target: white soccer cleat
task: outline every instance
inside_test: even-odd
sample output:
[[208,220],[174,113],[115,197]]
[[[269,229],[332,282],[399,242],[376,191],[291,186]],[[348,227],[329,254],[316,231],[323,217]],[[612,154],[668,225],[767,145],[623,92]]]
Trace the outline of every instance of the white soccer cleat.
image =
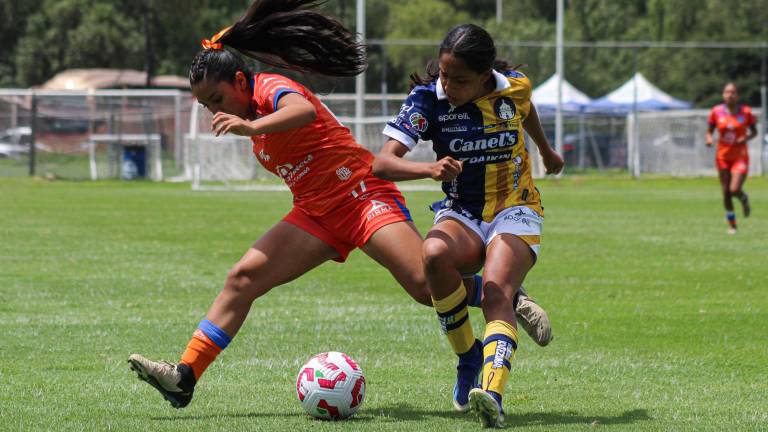
[[545,310],[532,299],[528,295],[521,285],[518,292],[515,310],[517,320],[529,336],[540,346],[545,346],[549,344],[553,338],[552,333],[550,320]]
[[188,405],[192,398],[196,381],[194,374],[190,367],[185,364],[173,364],[165,362],[158,362],[147,359],[140,355],[133,354],[129,357],[130,369],[136,372],[139,379],[146,382],[154,387],[160,392],[165,399],[169,401],[174,408],[182,408]]

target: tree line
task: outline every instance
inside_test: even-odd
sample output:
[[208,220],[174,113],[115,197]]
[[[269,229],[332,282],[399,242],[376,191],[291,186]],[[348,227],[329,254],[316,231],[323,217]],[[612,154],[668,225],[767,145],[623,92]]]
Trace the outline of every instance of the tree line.
[[[235,20],[251,2],[247,0],[0,0],[0,87],[27,87],[41,84],[60,71],[71,68],[129,68],[149,71],[151,75],[171,74],[184,76],[202,40]],[[758,106],[762,62],[767,50],[755,48],[726,49],[612,48],[566,48],[565,53],[565,79],[592,97],[599,97],[628,80],[636,69],[673,96],[694,102],[698,106],[708,106],[719,101],[724,82],[733,81],[740,87],[743,101]],[[565,39],[569,41],[639,41],[768,42],[768,6],[761,0],[573,0],[565,2]],[[554,73],[554,47],[514,46],[517,41],[554,41],[556,19],[555,0],[502,0],[502,22],[496,22],[496,0],[366,0],[367,38],[389,41],[408,39],[439,41],[452,26],[470,21],[487,28],[498,42],[500,56],[514,64],[520,63],[536,85]],[[367,92],[406,92],[410,72],[422,71],[427,61],[436,55],[437,45],[375,45],[369,47],[370,67],[366,74]],[[356,0],[331,0],[320,7],[354,29]],[[353,91],[354,80],[341,80],[333,84],[336,91]]]

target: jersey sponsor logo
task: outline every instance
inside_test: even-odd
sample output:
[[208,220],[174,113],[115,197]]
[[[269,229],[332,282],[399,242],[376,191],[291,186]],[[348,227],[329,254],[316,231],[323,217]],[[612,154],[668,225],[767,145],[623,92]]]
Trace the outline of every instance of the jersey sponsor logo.
[[419,112],[415,112],[409,116],[409,121],[415,130],[419,132],[424,132],[428,126],[428,122],[426,118]]
[[521,208],[517,208],[511,213],[505,216],[502,220],[509,221],[523,224],[530,227],[532,221],[531,220],[532,215],[527,213]]
[[512,346],[509,342],[505,341],[497,341],[496,349],[492,366],[493,369],[497,369],[503,367],[505,360],[509,360],[513,351]]
[[352,171],[348,168],[344,166],[342,166],[336,170],[336,174],[341,181],[345,181],[349,179],[352,175]]
[[449,142],[449,148],[451,152],[458,153],[462,153],[501,148],[513,147],[518,141],[518,131],[506,131],[492,137],[474,140],[464,140],[461,138],[454,139]]
[[[441,122],[451,121],[458,120],[470,120],[470,118],[469,113],[465,112],[461,113],[454,113],[450,112],[447,114],[445,114],[438,116],[438,121]],[[453,111],[453,109],[450,110]]]
[[510,99],[505,97],[501,97],[495,101],[494,106],[494,111],[497,117],[504,120],[510,120],[514,118],[516,110],[514,102]]
[[284,180],[289,187],[292,187],[305,176],[310,171],[309,164],[314,158],[312,154],[305,156],[307,157],[296,165],[289,163],[277,166],[276,169],[277,174]]
[[512,155],[509,153],[504,153],[498,154],[483,155],[471,157],[463,157],[458,159],[463,162],[468,164],[483,163],[489,164],[502,162],[511,159]]
[[259,158],[265,161],[269,161],[270,160],[270,156],[268,154],[267,155],[263,149],[261,150],[260,150],[258,154]]
[[454,126],[452,127],[445,127],[441,129],[441,132],[446,133],[456,133],[467,132],[468,128],[464,126]]
[[371,207],[368,212],[366,217],[368,221],[382,214],[388,213],[393,211],[393,208],[388,204],[384,202],[375,200],[371,200]]

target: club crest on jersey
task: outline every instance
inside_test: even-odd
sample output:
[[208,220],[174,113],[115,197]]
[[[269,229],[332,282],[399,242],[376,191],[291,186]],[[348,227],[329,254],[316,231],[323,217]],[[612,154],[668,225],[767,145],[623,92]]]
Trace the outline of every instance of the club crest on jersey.
[[352,174],[352,171],[348,168],[346,166],[342,166],[336,170],[336,174],[341,181],[345,181],[349,179]]
[[379,201],[375,200],[371,200],[371,207],[368,212],[366,217],[369,222],[373,218],[382,214],[391,212],[393,209],[390,205],[384,202]]
[[514,102],[510,99],[505,97],[501,97],[496,100],[494,104],[494,111],[497,117],[503,120],[510,120],[514,118],[516,110]]
[[419,132],[423,132],[427,129],[428,125],[428,121],[420,112],[415,112],[409,116],[409,121],[415,130]]

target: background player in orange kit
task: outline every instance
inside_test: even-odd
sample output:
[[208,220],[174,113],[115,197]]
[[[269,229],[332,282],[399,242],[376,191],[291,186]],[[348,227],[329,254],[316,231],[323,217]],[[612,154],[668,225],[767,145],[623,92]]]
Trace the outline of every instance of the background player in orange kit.
[[[189,405],[198,379],[236,334],[249,313],[253,301],[277,286],[288,282],[329,260],[343,261],[356,246],[389,270],[412,297],[422,304],[433,306],[425,282],[421,253],[422,239],[412,222],[404,199],[394,184],[372,176],[373,155],[355,141],[347,128],[341,125],[311,91],[282,75],[265,73],[253,74],[239,56],[222,48],[227,45],[266,63],[299,71],[334,76],[354,76],[366,67],[365,51],[353,34],[336,21],[303,7],[317,4],[312,0],[256,1],[237,23],[204,42],[191,67],[190,80],[194,96],[214,114],[212,128],[216,135],[231,133],[251,137],[254,153],[263,166],[283,179],[294,196],[294,208],[254,244],[229,273],[223,288],[194,333],[178,364],[152,361],[136,354],[130,356],[131,368],[145,381],[152,385],[176,408]],[[536,321],[547,325],[548,319]]]
[[735,234],[737,227],[732,197],[738,198],[742,204],[744,217],[749,217],[751,210],[747,194],[743,190],[743,185],[747,177],[749,164],[748,147],[747,142],[757,135],[756,121],[749,106],[738,103],[738,90],[735,84],[727,83],[723,90],[723,103],[712,108],[708,121],[708,130],[706,136],[706,146],[712,146],[713,142],[712,132],[717,129],[718,133],[718,139],[716,161],[721,187],[723,192],[724,204],[730,234]]

